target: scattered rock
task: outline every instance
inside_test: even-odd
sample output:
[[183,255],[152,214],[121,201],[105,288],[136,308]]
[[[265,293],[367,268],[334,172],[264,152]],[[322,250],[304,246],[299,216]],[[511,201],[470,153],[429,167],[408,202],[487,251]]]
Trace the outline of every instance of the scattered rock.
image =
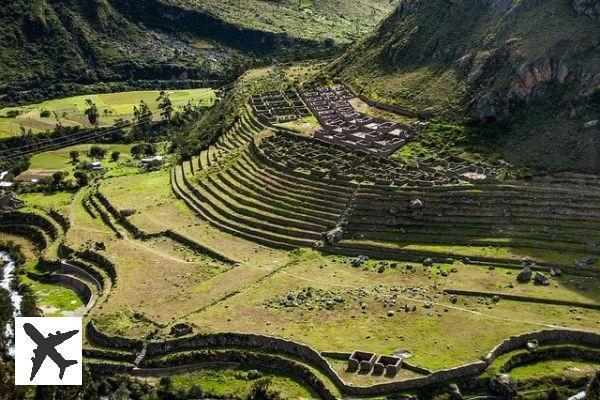
[[550,271],[550,275],[553,277],[561,276],[562,275],[562,271],[558,268],[551,268]]
[[394,206],[390,206],[387,211],[388,214],[392,216],[394,216],[398,214],[399,210]]
[[523,283],[529,283],[532,277],[532,271],[530,267],[524,267],[517,276],[517,281]]
[[495,303],[496,303],[500,302],[501,298],[499,297],[501,296],[495,295],[492,297],[492,301]]
[[415,199],[410,202],[409,207],[410,211],[414,213],[417,212],[422,211],[424,208],[424,203],[419,199]]
[[453,294],[453,295],[450,296],[450,302],[454,304],[456,304],[458,301],[458,296]]
[[585,129],[589,129],[597,127],[599,124],[599,120],[592,120],[583,124],[583,126]]
[[351,263],[353,267],[359,267],[363,265],[369,258],[368,256],[363,255],[359,255],[351,261]]
[[501,374],[497,375],[490,380],[490,390],[495,394],[502,396],[509,397],[514,397],[517,393],[517,387],[515,383],[512,379],[509,374]]
[[395,312],[393,310],[389,310],[387,313],[387,316],[390,317],[394,316]]
[[527,350],[531,352],[536,351],[537,351],[539,347],[539,343],[537,339],[533,339],[533,340],[527,342],[526,345]]
[[460,391],[459,387],[455,384],[450,384],[448,388],[448,393],[450,396],[450,400],[462,400],[462,394]]
[[178,337],[190,334],[193,330],[192,326],[189,325],[185,323],[178,323],[171,327],[170,334],[174,336]]
[[521,259],[522,265],[527,266],[532,266],[534,263],[532,258],[528,256],[526,257],[524,257]]
[[338,226],[338,227],[335,228],[326,233],[326,239],[329,244],[332,245],[342,239],[344,232],[342,228]]
[[433,259],[429,258],[427,258],[423,261],[423,265],[427,267],[431,267],[435,264],[434,263]]
[[543,274],[539,272],[536,272],[534,279],[534,283],[541,285],[546,286],[550,285],[550,282],[547,277]]

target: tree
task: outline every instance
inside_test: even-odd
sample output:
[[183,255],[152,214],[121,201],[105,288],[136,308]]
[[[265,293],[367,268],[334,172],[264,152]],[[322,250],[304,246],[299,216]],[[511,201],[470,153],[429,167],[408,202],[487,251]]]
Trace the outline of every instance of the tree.
[[77,185],[81,187],[86,186],[89,182],[89,178],[87,173],[83,171],[76,171],[74,174],[74,176],[77,182]]
[[62,183],[64,178],[68,175],[66,172],[62,171],[56,171],[52,176],[52,186],[56,188],[60,187]]
[[190,388],[188,392],[187,397],[189,399],[200,399],[204,398],[204,393],[203,389],[199,386],[194,384]]
[[145,101],[141,100],[138,109],[135,105],[133,111],[134,116],[133,119],[135,125],[133,129],[133,134],[134,138],[138,139],[142,139],[146,132],[148,132],[153,116],[151,111],[148,105]]
[[98,127],[99,119],[99,111],[95,103],[90,100],[91,99],[86,99],[85,103],[88,108],[85,110],[85,114],[88,118],[88,120],[90,124],[96,126],[94,127]]
[[172,102],[169,96],[169,94],[164,91],[161,91],[159,97],[157,98],[158,104],[158,109],[162,111],[160,113],[164,121],[165,120],[170,120],[172,115]]
[[120,156],[120,152],[118,151],[113,151],[111,154],[111,159],[113,162],[117,162],[118,161]]
[[78,151],[72,150],[69,154],[71,158],[73,164],[77,163],[79,161],[80,153]]
[[105,149],[99,146],[98,146],[95,145],[90,148],[89,153],[88,152],[89,157],[94,158],[101,159],[105,157],[106,151]]

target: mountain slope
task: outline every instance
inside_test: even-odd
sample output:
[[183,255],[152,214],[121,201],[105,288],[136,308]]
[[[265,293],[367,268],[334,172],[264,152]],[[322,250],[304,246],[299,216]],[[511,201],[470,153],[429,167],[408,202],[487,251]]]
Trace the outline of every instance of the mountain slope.
[[335,45],[347,43],[373,26],[392,9],[388,0],[365,1],[257,1],[132,0],[11,0],[0,9],[0,83],[9,86],[8,90],[39,86],[51,82],[71,82],[120,81],[129,79],[216,78],[237,75],[249,65],[277,58],[282,59],[297,59],[332,53]]
[[408,107],[444,121],[463,122],[475,119],[488,123],[498,121],[509,124],[508,128],[496,138],[506,157],[511,161],[539,168],[555,170],[569,169],[600,172],[600,136],[598,130],[582,128],[585,123],[599,118],[598,108],[600,93],[600,39],[599,1],[592,0],[403,0],[395,12],[382,22],[375,33],[354,47],[332,65],[327,72],[330,76],[342,78],[364,93],[374,98]]

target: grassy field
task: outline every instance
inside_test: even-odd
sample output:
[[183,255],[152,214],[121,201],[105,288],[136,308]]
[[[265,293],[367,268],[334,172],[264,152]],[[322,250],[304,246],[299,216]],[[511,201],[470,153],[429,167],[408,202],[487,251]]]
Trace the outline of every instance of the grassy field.
[[[91,100],[97,105],[100,115],[100,126],[112,126],[116,118],[121,118],[129,121],[133,115],[133,106],[139,106],[141,100],[146,102],[154,114],[155,119],[160,118],[157,100],[160,91],[132,91],[126,92],[78,96],[46,101],[38,104],[0,109],[0,139],[4,137],[17,136],[21,134],[21,127],[36,133],[54,129],[57,123],[57,118],[63,126],[76,126],[91,127],[84,113],[87,107],[86,100]],[[200,89],[172,90],[165,91],[170,95],[175,111],[189,103],[210,105],[214,102],[215,94],[211,89]],[[16,117],[10,118],[10,112],[20,112]],[[40,115],[43,111],[50,112],[49,116],[44,117]]]
[[[220,397],[230,395],[234,395],[245,398],[249,395],[252,387],[259,380],[248,378],[249,371],[237,368],[211,368],[190,373],[172,375],[171,379],[174,387],[188,389],[194,385],[202,387],[206,396]],[[270,388],[280,393],[285,399],[310,399],[315,398],[314,394],[308,389],[288,376],[271,371],[263,371],[257,370],[259,374],[266,377],[271,382]]]
[[[103,144],[95,145],[106,150],[106,155],[102,160],[98,160],[88,155],[89,151],[92,146],[91,144],[82,144],[68,147],[35,155],[31,159],[29,169],[19,175],[16,180],[25,182],[46,177],[50,177],[56,172],[67,172],[68,178],[72,178],[78,164],[84,162],[88,162],[101,161],[103,169],[102,172],[106,177],[135,174],[139,171],[139,162],[132,157],[130,151],[133,145],[131,144],[117,144],[105,145]],[[71,151],[76,151],[80,154],[78,163],[74,163],[70,155]],[[114,152],[119,152],[120,154],[118,161],[111,161],[111,154]]]
[[21,282],[29,285],[35,294],[37,307],[40,308],[45,316],[67,316],[74,311],[85,305],[83,301],[77,293],[70,289],[56,285],[37,282],[25,276],[21,276]]

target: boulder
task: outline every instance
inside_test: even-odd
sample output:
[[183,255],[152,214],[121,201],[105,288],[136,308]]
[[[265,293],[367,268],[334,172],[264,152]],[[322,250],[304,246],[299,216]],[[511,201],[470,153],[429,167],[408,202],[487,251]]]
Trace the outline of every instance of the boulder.
[[501,396],[509,398],[514,397],[517,393],[517,387],[515,383],[512,379],[509,374],[500,374],[493,377],[490,381],[490,389],[492,393]]
[[342,239],[344,232],[342,228],[338,226],[338,227],[335,228],[326,233],[326,239],[329,244],[332,245]]
[[526,345],[526,349],[531,352],[537,351],[539,348],[539,343],[537,339],[533,339],[533,340],[527,342]]
[[431,267],[435,264],[434,263],[433,259],[429,258],[427,258],[423,261],[423,265],[427,267]]
[[353,259],[352,259],[351,263],[353,267],[359,267],[365,262],[368,260],[368,256],[360,255]]
[[422,211],[424,208],[424,203],[419,199],[413,199],[409,204],[409,208],[412,213],[413,211],[413,213]]
[[462,400],[462,394],[459,388],[456,384],[450,384],[448,388],[448,393],[450,397],[451,400]]
[[586,400],[600,400],[600,370],[597,370],[596,372],[589,383],[586,389]]
[[541,285],[546,286],[550,285],[550,282],[548,278],[543,274],[539,272],[536,272],[534,279],[534,283]]
[[185,323],[178,323],[171,327],[170,334],[174,336],[178,337],[186,335],[191,334],[193,330],[192,326]]
[[589,129],[597,127],[599,124],[599,120],[592,120],[587,122],[582,126],[586,129]]
[[532,271],[530,267],[524,267],[517,276],[517,281],[523,283],[527,283],[531,280],[532,276]]
[[558,268],[551,268],[550,271],[550,275],[553,277],[561,276],[562,275],[562,271]]
[[521,259],[522,265],[526,266],[530,266],[534,264],[533,260],[532,258],[527,256],[528,257],[524,257]]

